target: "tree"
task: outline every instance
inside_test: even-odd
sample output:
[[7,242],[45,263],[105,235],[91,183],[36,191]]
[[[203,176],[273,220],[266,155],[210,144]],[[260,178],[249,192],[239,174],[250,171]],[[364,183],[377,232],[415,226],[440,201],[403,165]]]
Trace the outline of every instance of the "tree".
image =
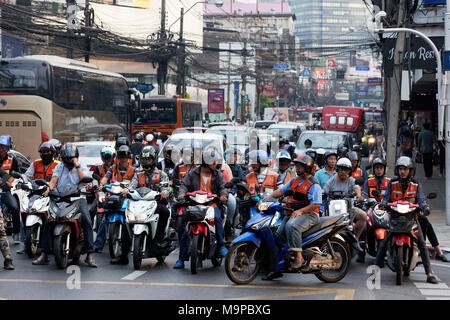
[[263,94],[261,94],[260,97],[260,115],[262,119],[264,115],[264,109],[271,106],[270,102],[267,96]]

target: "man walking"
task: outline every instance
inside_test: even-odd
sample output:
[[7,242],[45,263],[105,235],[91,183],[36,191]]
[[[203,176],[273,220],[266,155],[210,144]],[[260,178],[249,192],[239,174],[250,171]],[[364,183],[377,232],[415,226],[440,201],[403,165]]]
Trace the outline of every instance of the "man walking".
[[434,137],[434,133],[430,129],[430,124],[425,122],[423,126],[424,130],[419,134],[418,139],[419,145],[419,149],[422,154],[423,163],[424,167],[425,175],[427,179],[431,179],[433,172],[433,155]]

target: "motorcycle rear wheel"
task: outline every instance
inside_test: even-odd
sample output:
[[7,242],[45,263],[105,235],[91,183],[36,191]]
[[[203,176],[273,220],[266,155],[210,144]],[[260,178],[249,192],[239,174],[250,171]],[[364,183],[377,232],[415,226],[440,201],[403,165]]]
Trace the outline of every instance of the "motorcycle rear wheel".
[[261,268],[261,264],[258,260],[258,247],[252,242],[240,242],[242,243],[237,243],[231,246],[229,250],[225,259],[225,270],[228,277],[231,281],[237,284],[247,284],[253,281],[257,276]]
[[[330,241],[332,247],[335,254],[340,254],[342,263],[338,270],[322,270],[314,275],[320,280],[326,283],[335,283],[339,281],[344,278],[348,271],[351,262],[351,258],[350,251],[348,247],[347,243],[337,238],[331,238]],[[327,242],[326,242],[321,246],[320,250],[328,254],[332,254]],[[329,272],[337,272],[334,274],[326,274]]]
[[38,242],[37,244],[38,239],[36,239],[37,233],[38,225],[33,225],[35,226],[28,227],[26,230],[25,250],[28,257],[31,258],[35,257],[36,254],[38,249]]
[[[121,245],[120,240],[118,240],[119,236],[120,224],[122,224],[118,221],[115,222],[111,224],[108,224],[109,239],[108,243],[110,256],[112,259],[120,257],[121,253]],[[123,225],[122,227],[122,232],[123,230]]]
[[138,235],[134,235],[134,239],[133,256],[133,265],[135,270],[139,270],[141,267],[142,262],[143,258],[142,253],[145,235],[144,234],[140,234]]

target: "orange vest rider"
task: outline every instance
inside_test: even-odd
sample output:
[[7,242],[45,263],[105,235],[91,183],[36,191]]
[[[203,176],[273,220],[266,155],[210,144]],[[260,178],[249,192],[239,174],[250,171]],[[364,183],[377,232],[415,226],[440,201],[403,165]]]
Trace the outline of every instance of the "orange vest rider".
[[[384,196],[386,190],[389,183],[390,179],[386,177],[383,178],[383,180],[379,186],[375,177],[372,177],[367,180],[368,185],[368,194],[370,198],[374,198],[379,202],[381,201]],[[379,197],[376,197],[371,193],[376,190],[377,190],[379,191],[380,195]]]
[[33,179],[42,179],[47,181],[48,182],[51,180],[55,167],[61,162],[57,160],[53,160],[51,164],[49,165],[47,169],[46,170],[42,160],[43,159],[38,159],[33,162],[34,168],[34,172]]
[[183,164],[178,167],[178,180],[182,180],[190,171],[190,170],[194,168],[193,164],[192,166],[185,164]]
[[111,181],[114,182],[123,182],[130,183],[134,175],[135,171],[135,170],[130,164],[128,167],[124,175],[122,176],[119,169],[119,165],[117,164],[113,164],[112,168],[112,174]]
[[402,187],[400,181],[396,180],[391,182],[391,201],[393,202],[402,200],[406,200],[411,202],[412,203],[417,203],[418,185],[419,184],[414,181],[410,181],[408,186],[405,192],[403,192]]
[[1,166],[1,170],[2,169],[8,174],[9,174],[11,169],[12,169],[13,157],[10,155],[8,155],[6,159],[3,162]]
[[[260,192],[272,192],[276,190],[277,188],[277,183],[279,175],[278,174],[267,169],[267,173],[265,178],[261,186],[260,187]],[[257,188],[255,187],[259,186],[257,175],[256,176],[255,172],[251,172],[246,176],[247,186],[248,189],[252,195],[256,195],[257,193]]]
[[[299,182],[303,180],[299,177],[293,179],[290,185],[289,189],[292,189],[296,193],[294,196],[288,197],[288,202],[287,206],[296,210],[306,207],[310,204],[308,197],[308,192],[311,187],[315,184],[320,184],[312,175],[308,178],[301,183]],[[289,215],[292,213],[290,210],[286,210],[286,214]],[[319,213],[319,208],[315,208],[314,212]],[[293,207],[291,203],[295,204]]]
[[160,171],[156,168],[155,168],[152,174],[151,181],[151,183],[147,177],[146,172],[144,172],[144,171],[137,174],[138,181],[138,185],[137,188],[144,187],[150,187],[151,184],[152,183],[159,183],[161,180],[161,171]]

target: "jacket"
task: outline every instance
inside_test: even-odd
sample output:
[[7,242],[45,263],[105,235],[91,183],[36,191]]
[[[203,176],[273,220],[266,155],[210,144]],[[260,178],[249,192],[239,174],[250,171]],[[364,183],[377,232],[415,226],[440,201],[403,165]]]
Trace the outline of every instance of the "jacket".
[[[189,192],[193,192],[199,190],[201,185],[201,179],[200,175],[201,167],[196,167],[198,168],[193,169],[185,176],[181,182],[181,185],[179,190],[179,194],[185,194]],[[220,196],[228,197],[228,192],[225,186],[226,182],[224,177],[222,173],[215,169],[212,173],[211,189],[212,193],[218,195],[216,196],[222,197]]]

